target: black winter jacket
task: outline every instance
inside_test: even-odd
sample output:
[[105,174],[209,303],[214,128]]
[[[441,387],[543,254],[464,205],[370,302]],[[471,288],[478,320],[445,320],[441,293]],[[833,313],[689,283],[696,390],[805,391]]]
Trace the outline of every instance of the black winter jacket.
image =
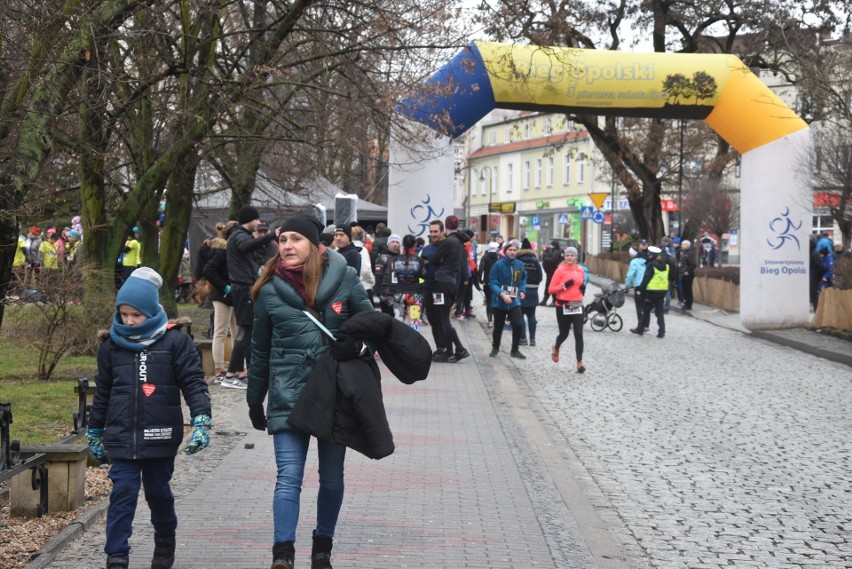
[[218,301],[223,302],[229,306],[232,306],[232,302],[231,295],[225,293],[225,288],[230,282],[228,271],[226,247],[227,243],[224,239],[216,238],[211,245],[212,256],[205,265],[202,275],[203,278],[209,281],[212,287],[211,297],[211,301]]
[[465,272],[462,267],[462,263],[466,263],[467,256],[464,244],[469,238],[465,235],[457,231],[450,234],[437,245],[437,250],[429,261],[435,268],[435,282],[449,285],[453,288],[458,287],[461,275]]
[[266,258],[267,247],[276,237],[273,232],[257,239],[241,225],[235,225],[228,235],[227,246],[227,262],[231,286],[253,286],[258,277],[259,270]]
[[101,345],[97,355],[98,373],[95,379],[96,388],[88,425],[93,428],[105,428],[104,444],[111,459],[139,459],[173,457],[182,441],[184,420],[181,408],[181,393],[188,404],[191,417],[203,414],[211,415],[211,403],[199,356],[191,337],[173,328],[146,350],[138,352],[118,347],[109,337]]
[[[371,354],[345,361],[336,361],[328,352],[316,365],[287,420],[293,428],[309,433],[324,441],[341,443],[370,458],[379,459],[389,455],[395,450],[382,399],[380,372]],[[421,335],[403,323],[383,313],[372,311],[355,314],[340,326],[339,331],[366,342],[381,353],[383,363],[403,382],[409,384],[427,378],[431,364],[431,347]]]

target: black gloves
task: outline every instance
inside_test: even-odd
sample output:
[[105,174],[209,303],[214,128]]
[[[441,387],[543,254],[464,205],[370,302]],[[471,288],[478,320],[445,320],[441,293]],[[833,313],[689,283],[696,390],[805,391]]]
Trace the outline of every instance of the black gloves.
[[566,289],[574,284],[574,280],[572,279],[570,279],[563,283],[563,289]]
[[362,349],[362,343],[351,336],[338,332],[337,331],[336,338],[337,338],[331,345],[331,353],[334,358],[339,361],[345,361],[357,357],[360,353]]
[[261,431],[266,430],[267,424],[263,405],[249,405],[249,415],[253,428]]

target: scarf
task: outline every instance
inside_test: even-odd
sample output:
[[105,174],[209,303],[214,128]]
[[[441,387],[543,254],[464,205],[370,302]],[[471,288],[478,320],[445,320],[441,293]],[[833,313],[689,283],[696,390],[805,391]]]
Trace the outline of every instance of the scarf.
[[160,304],[158,313],[141,324],[134,326],[123,325],[119,312],[115,311],[114,320],[110,332],[111,339],[120,347],[134,351],[140,352],[146,349],[161,338],[167,330],[168,318],[162,306]]
[[[275,270],[275,274],[277,275],[293,286],[297,293],[302,297],[307,305],[308,301],[303,277],[304,265],[292,267],[284,263],[283,258],[279,258],[276,263]],[[327,248],[323,243],[318,246],[318,252],[321,258],[325,253]]]

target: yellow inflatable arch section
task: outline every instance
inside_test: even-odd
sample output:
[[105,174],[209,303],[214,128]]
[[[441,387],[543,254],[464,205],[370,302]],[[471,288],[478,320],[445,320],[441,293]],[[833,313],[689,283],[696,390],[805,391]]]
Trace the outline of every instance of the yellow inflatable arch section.
[[474,41],[431,77],[422,90],[399,103],[397,112],[455,139],[495,108],[551,112],[592,113],[602,115],[702,119],[743,155],[741,207],[741,320],[750,329],[780,328],[803,325],[809,321],[808,284],[808,241],[811,224],[806,193],[808,184],[797,157],[811,145],[808,125],[749,70],[737,56],[715,54],[638,53],[508,44]]

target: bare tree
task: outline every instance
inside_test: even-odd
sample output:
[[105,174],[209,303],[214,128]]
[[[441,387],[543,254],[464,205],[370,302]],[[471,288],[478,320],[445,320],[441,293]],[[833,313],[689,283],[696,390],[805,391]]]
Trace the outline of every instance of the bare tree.
[[[500,41],[526,41],[534,44],[609,50],[630,49],[629,38],[649,39],[654,52],[701,52],[736,53],[749,64],[780,68],[787,61],[766,48],[770,39],[776,38],[779,25],[795,22],[795,26],[806,27],[808,21],[815,20],[826,26],[836,24],[835,11],[843,9],[843,4],[835,2],[778,0],[758,3],[713,2],[709,1],[688,2],[656,0],[612,0],[601,2],[549,2],[536,0],[524,2],[500,1],[483,4],[480,19],[490,35]],[[619,184],[623,186],[634,218],[642,236],[656,241],[664,232],[660,204],[664,179],[674,161],[665,158],[666,148],[671,148],[673,122],[660,119],[645,119],[632,123],[629,132],[616,117],[579,114],[571,118],[584,126],[616,174]],[[671,78],[670,84],[679,97],[704,98],[710,85],[704,76]],[[716,147],[706,164],[708,178],[721,179],[724,169],[736,156],[727,143],[717,137]]]

